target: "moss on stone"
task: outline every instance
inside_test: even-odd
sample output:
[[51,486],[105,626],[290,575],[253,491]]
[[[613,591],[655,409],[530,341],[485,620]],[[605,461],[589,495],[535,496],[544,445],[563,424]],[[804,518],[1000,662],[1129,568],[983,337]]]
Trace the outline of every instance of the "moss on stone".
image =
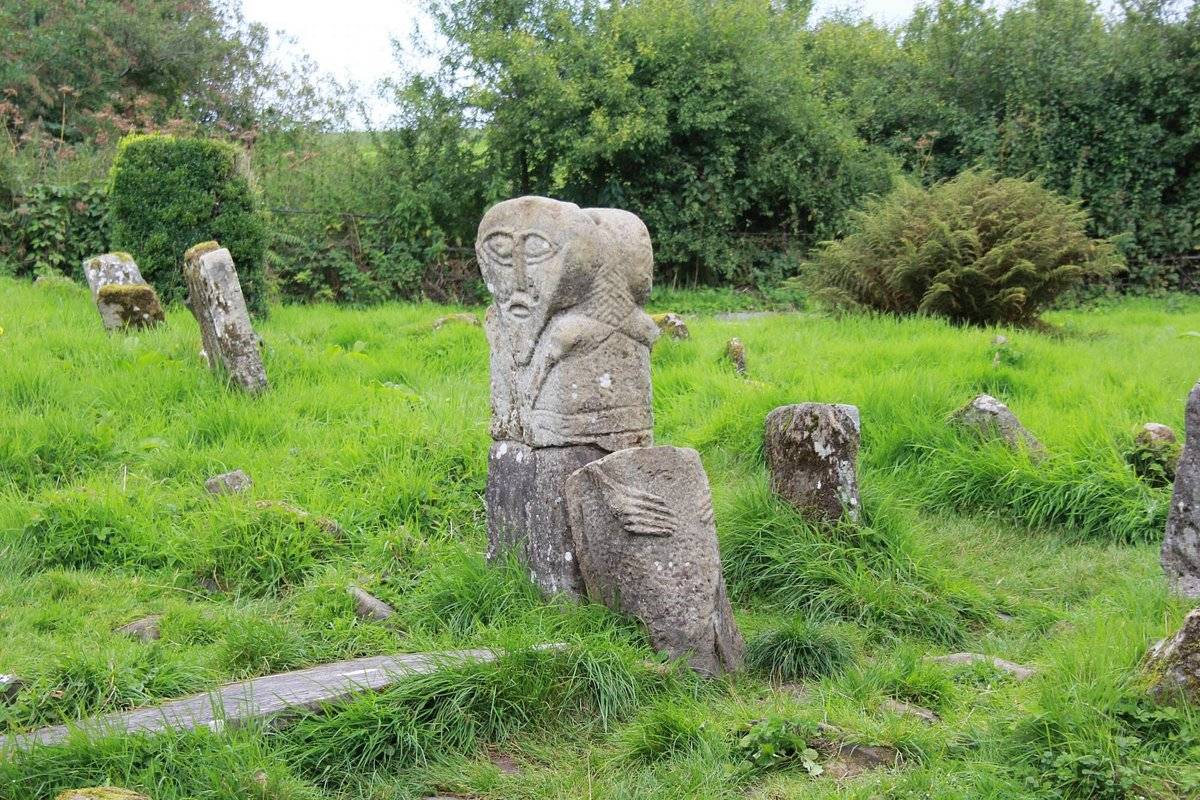
[[132,327],[141,328],[155,325],[165,321],[165,316],[155,289],[147,284],[108,284],[98,290],[96,303],[107,328],[111,330],[122,327]]
[[187,250],[184,257],[186,263],[209,252],[221,249],[221,245],[216,241],[211,240],[196,244]]

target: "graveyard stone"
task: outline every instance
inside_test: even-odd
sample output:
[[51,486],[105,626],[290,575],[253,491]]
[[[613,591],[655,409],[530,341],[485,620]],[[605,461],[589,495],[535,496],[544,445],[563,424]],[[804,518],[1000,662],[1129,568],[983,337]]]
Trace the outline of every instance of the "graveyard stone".
[[1168,704],[1181,703],[1200,705],[1200,608],[1192,610],[1186,617],[1179,631],[1173,636],[1157,643],[1146,656],[1145,671],[1150,679],[1150,694],[1156,701]]
[[978,396],[952,416],[952,421],[959,426],[974,432],[982,438],[1000,438],[1012,448],[1024,448],[1032,455],[1040,457],[1045,454],[1044,446],[1025,428],[1006,405],[990,395],[983,394]]
[[732,364],[737,375],[746,375],[747,371],[747,360],[745,344],[737,337],[733,337],[728,342],[726,348],[726,356]]
[[670,335],[673,339],[690,339],[690,333],[685,321],[680,315],[673,313],[660,313],[650,317],[662,333]]
[[204,242],[186,252],[184,272],[189,291],[188,305],[200,325],[205,359],[212,370],[222,370],[235,385],[252,394],[267,389],[268,382],[262,360],[259,338],[253,329],[234,263],[229,251],[215,242]]
[[652,645],[672,657],[686,657],[693,669],[710,676],[741,668],[744,648],[728,599],[722,571],[708,480],[696,450],[666,446],[621,450],[582,467],[567,480],[565,491],[577,558],[589,598],[637,618],[647,628]]
[[860,441],[860,416],[856,406],[812,403],[776,407],[766,418],[764,452],[770,475],[771,488],[775,493],[816,522],[833,523],[847,517],[857,522],[859,515],[859,496],[856,465]]
[[1185,414],[1185,440],[1175,472],[1174,486],[1160,558],[1162,568],[1172,590],[1187,597],[1200,597],[1200,382],[1192,388],[1188,397]]
[[134,259],[130,254],[122,252],[113,252],[86,259],[82,262],[83,272],[93,296],[93,301],[97,299],[101,289],[106,286],[126,286],[146,284]]
[[206,480],[205,485],[206,490],[212,494],[239,494],[248,491],[253,485],[253,480],[243,471],[239,469],[216,475]]
[[96,299],[96,304],[105,327],[109,331],[132,328],[147,328],[163,323],[166,317],[156,292],[149,284],[120,285],[111,284],[100,287]]

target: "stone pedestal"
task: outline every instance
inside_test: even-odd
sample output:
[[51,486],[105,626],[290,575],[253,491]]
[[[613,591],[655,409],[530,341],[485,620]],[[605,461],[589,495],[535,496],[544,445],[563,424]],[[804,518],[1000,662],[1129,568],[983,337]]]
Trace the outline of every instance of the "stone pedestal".
[[268,382],[261,356],[259,339],[252,326],[236,270],[230,253],[215,242],[207,242],[195,246],[186,253],[184,271],[189,291],[188,305],[200,325],[204,354],[212,370],[224,372],[233,384],[250,393],[257,393],[267,389]]
[[856,465],[860,442],[860,416],[856,406],[812,403],[776,407],[765,419],[764,453],[769,471],[772,490],[815,522],[834,523],[845,517],[857,522],[860,512]]
[[671,447],[621,449],[576,471],[567,481],[565,491],[576,554],[589,598],[637,618],[646,626],[653,647],[674,657],[686,657],[693,669],[710,676],[741,668],[744,642],[734,620],[723,579],[709,484],[698,454],[695,450]]
[[1161,566],[1172,590],[1187,597],[1200,597],[1200,382],[1189,393],[1185,415],[1185,440],[1175,473],[1174,487],[1161,554]]
[[488,559],[492,560],[512,553],[528,566],[531,578],[545,595],[559,593],[578,598],[584,591],[570,530],[566,502],[563,495],[564,485],[569,476],[581,467],[606,455],[607,451],[592,445],[561,447],[532,447],[519,442],[502,441],[493,443],[490,451],[486,495],[489,542]]

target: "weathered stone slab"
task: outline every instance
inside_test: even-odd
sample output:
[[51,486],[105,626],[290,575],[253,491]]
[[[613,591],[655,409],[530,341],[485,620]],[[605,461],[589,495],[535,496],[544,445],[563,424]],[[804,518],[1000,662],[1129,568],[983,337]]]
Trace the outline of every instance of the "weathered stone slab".
[[70,790],[64,791],[57,796],[56,800],[152,800],[145,795],[134,791],[116,787],[95,787]]
[[1037,673],[1035,669],[1000,658],[977,653],[962,652],[940,656],[931,656],[924,659],[931,663],[949,666],[966,666],[978,663],[985,663],[1000,671],[1008,673],[1017,681],[1024,681]]
[[241,468],[229,472],[218,474],[207,479],[205,483],[206,490],[211,494],[239,494],[249,491],[253,485],[252,479]]
[[686,657],[693,669],[710,676],[742,667],[744,642],[733,617],[723,577],[708,480],[696,450],[672,447],[624,449],[586,465],[568,479],[565,490],[577,558],[589,598],[639,619],[647,628],[652,646],[674,657]]
[[95,302],[98,298],[101,288],[108,286],[129,286],[146,284],[134,259],[130,254],[122,252],[114,252],[85,259],[82,263],[83,272]]
[[1146,656],[1145,670],[1151,682],[1149,693],[1156,701],[1169,704],[1182,703],[1200,705],[1200,608],[1192,610],[1186,617],[1179,631],[1173,636],[1157,643]]
[[529,569],[531,578],[544,594],[561,594],[571,598],[582,598],[583,586],[563,492],[566,480],[579,468],[606,455],[606,451],[596,446],[534,448],[522,443],[501,441],[493,444],[490,451],[486,496],[489,539],[488,559],[492,560],[513,552]]
[[149,284],[119,285],[104,285],[99,289],[96,299],[96,305],[106,329],[110,331],[126,329],[137,329],[153,327],[165,322],[165,315],[156,291]]
[[356,614],[360,619],[383,622],[389,619],[395,614],[395,610],[388,604],[355,585],[348,586],[348,591],[354,600]]
[[233,260],[228,250],[220,247],[216,242],[207,242],[195,246],[186,253],[184,271],[189,291],[188,304],[200,326],[205,357],[211,369],[223,371],[234,384],[247,392],[256,393],[267,389],[268,382],[261,355],[259,339],[253,328]]
[[984,394],[978,396],[952,416],[952,423],[974,432],[982,438],[998,438],[1004,441],[1009,447],[1026,449],[1031,455],[1042,457],[1045,453],[1045,448],[1020,422],[1006,405],[992,396]]
[[859,519],[860,507],[856,465],[860,442],[860,416],[856,406],[812,403],[776,407],[767,417],[765,425],[764,452],[773,491],[813,520],[824,523],[837,522],[845,516],[855,521]]
[[1165,576],[1173,591],[1188,597],[1200,597],[1200,383],[1196,383],[1188,397],[1185,415],[1185,440],[1175,473],[1174,487],[1160,559]]
[[726,351],[726,356],[733,366],[735,371],[739,375],[746,375],[747,371],[747,357],[745,345],[738,337],[733,337],[727,342]]
[[120,627],[115,632],[131,637],[143,642],[155,641],[161,638],[160,624],[162,615],[151,615],[134,621]]
[[641,308],[650,292],[653,261],[650,239],[644,224],[633,214],[615,209],[587,209],[542,197],[523,197],[493,205],[481,221],[475,246],[482,274],[494,301],[484,322],[491,352],[493,440],[521,442],[536,447],[595,445],[608,451],[650,444],[652,431],[650,350],[659,330]]
[[[75,729],[92,734],[157,733],[207,728],[216,731],[253,722],[272,721],[277,725],[295,712],[317,710],[367,691],[380,691],[407,677],[471,663],[484,663],[496,660],[501,655],[493,650],[478,649],[388,656],[375,656],[337,662],[227,685],[211,692],[200,693],[158,706],[104,715],[70,725],[51,726],[27,733],[0,736],[0,754],[64,742]],[[538,645],[537,650],[554,650],[563,647],[558,644]]]

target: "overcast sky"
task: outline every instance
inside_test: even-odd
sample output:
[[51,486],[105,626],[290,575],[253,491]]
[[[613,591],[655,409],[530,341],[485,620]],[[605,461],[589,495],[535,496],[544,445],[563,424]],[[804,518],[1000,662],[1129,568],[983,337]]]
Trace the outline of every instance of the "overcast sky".
[[[397,38],[406,43],[418,25],[430,26],[419,12],[419,0],[326,0],[322,2],[298,2],[294,0],[242,0],[246,19],[264,23],[272,32],[283,31],[295,39],[300,49],[312,56],[323,70],[342,80],[351,80],[373,97],[373,89],[381,78],[396,75],[396,64],[391,45],[392,38]],[[816,0],[818,16],[833,9],[858,8],[882,23],[900,22],[916,4],[916,0]],[[371,110],[376,123],[384,122],[390,110],[385,102],[375,99]]]

